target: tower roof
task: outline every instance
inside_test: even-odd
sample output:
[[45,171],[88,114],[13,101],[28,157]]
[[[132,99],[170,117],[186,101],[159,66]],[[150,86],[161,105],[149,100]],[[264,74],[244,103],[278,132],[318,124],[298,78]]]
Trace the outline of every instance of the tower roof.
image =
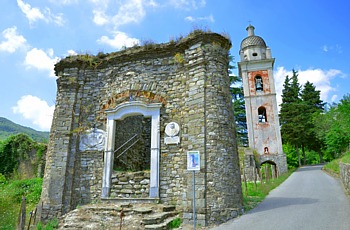
[[261,37],[254,35],[254,26],[250,25],[249,25],[246,30],[248,31],[248,37],[242,40],[241,45],[241,50],[242,50],[250,46],[258,46],[266,48],[267,47],[265,42]]

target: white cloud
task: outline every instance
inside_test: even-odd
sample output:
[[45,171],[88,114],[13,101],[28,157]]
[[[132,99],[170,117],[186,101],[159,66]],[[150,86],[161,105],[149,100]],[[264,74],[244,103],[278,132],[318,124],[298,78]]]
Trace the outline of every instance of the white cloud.
[[328,52],[329,49],[327,45],[324,45],[322,48],[322,49],[324,52]]
[[[114,26],[115,29],[122,25],[133,23],[138,23],[142,21],[146,14],[145,7],[154,7],[158,6],[156,2],[152,0],[151,1],[139,0],[122,0],[117,2],[113,4],[106,0],[90,0],[91,3],[95,4],[95,8],[93,11],[93,22],[97,25],[105,25],[109,24]],[[113,8],[115,10],[113,13]]]
[[76,54],[78,53],[73,50],[69,50],[67,51],[68,55],[69,56],[73,56],[78,55]]
[[5,41],[2,41],[0,44],[0,52],[3,51],[11,53],[15,52],[18,49],[26,46],[26,40],[23,36],[18,34],[17,32],[17,28],[14,26],[15,27],[8,28],[3,31],[2,34],[5,39]]
[[29,68],[35,68],[42,71],[49,71],[50,75],[50,77],[55,77],[54,70],[54,64],[58,61],[58,57],[53,57],[53,51],[54,50],[50,49],[46,52],[40,49],[34,48],[27,52],[27,53],[24,64]]
[[214,17],[211,15],[204,17],[195,17],[197,18],[190,16],[186,17],[185,20],[191,22],[204,21],[213,22],[211,23],[215,22]]
[[30,23],[34,22],[38,20],[44,20],[45,18],[43,14],[42,13],[39,8],[31,7],[32,6],[28,4],[21,0],[17,0],[17,3],[20,8],[22,11],[26,16]]
[[52,22],[60,26],[62,26],[63,25],[65,20],[64,19],[62,14],[53,14],[49,8],[45,8],[44,10],[40,10],[40,9],[36,7],[32,7],[31,5],[21,0],[17,0],[17,3],[19,7],[25,15],[29,21],[30,25],[31,24],[37,21],[42,20],[46,22],[46,23],[50,23]]
[[104,11],[98,10],[94,10],[93,13],[94,17],[93,18],[93,22],[97,25],[101,26],[107,24],[108,24],[109,20],[108,16],[106,15],[105,15]]
[[51,0],[49,1],[56,4],[67,5],[77,3],[78,3],[79,0],[61,0],[59,1],[55,0]]
[[[320,98],[325,102],[333,102],[337,99],[337,95],[331,93],[336,91],[335,87],[331,85],[331,80],[336,77],[344,77],[344,74],[340,70],[332,69],[328,70],[314,69],[302,70],[298,70],[298,79],[300,85],[303,85],[308,81],[312,83],[316,86],[316,90],[320,90]],[[279,106],[282,102],[281,96],[284,82],[286,76],[291,77],[293,74],[291,70],[289,71],[282,67],[278,67],[274,73],[276,89],[277,99],[277,103]]]
[[146,2],[146,5],[153,7],[157,7],[160,5],[158,3],[153,0],[149,0],[151,1]]
[[322,47],[322,51],[326,53],[330,52],[334,52],[338,54],[342,54],[343,52],[342,46],[338,44],[334,45],[330,45],[332,46],[327,45],[323,45]]
[[49,130],[51,126],[55,105],[49,106],[47,102],[35,96],[30,95],[26,95],[19,98],[21,99],[17,101],[17,106],[12,107],[13,112],[16,114],[21,114],[25,119],[30,120],[31,120],[33,124],[38,126],[40,129],[45,130]]
[[176,8],[183,9],[187,10],[196,9],[203,7],[206,5],[206,1],[204,0],[170,0],[170,4]]
[[99,39],[96,41],[101,44],[106,44],[117,49],[121,49],[123,47],[130,47],[139,44],[140,42],[138,39],[129,37],[126,33],[120,31],[116,31],[115,33],[114,31],[114,37],[112,38],[106,37],[108,36],[103,36]]

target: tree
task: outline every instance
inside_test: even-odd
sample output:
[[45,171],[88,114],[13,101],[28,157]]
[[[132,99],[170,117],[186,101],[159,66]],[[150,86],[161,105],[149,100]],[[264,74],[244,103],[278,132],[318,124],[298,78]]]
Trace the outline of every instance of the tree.
[[233,56],[230,56],[230,61],[229,70],[231,82],[231,91],[233,103],[234,117],[235,118],[236,130],[237,141],[240,146],[248,146],[248,137],[246,119],[245,105],[242,80],[239,76],[234,75],[232,70],[236,68],[233,64],[232,64],[234,60]]
[[324,144],[323,148],[325,152],[327,160],[331,160],[338,157],[349,148],[350,138],[350,120],[349,116],[350,112],[350,95],[348,94],[343,97],[340,101],[340,103],[331,105],[328,111],[325,113],[315,117],[315,126],[317,127],[315,130],[317,137],[322,140],[323,144]]
[[320,91],[315,89],[317,88],[314,85],[308,81],[307,81],[304,86],[301,92],[301,98],[302,100],[300,105],[303,112],[300,116],[302,120],[299,121],[303,123],[302,141],[301,143],[304,162],[304,166],[306,164],[305,147],[308,147],[309,150],[314,150],[318,152],[321,164],[323,161],[322,154],[321,152],[322,140],[317,138],[314,121],[314,117],[323,112],[325,103],[320,99]]
[[243,97],[242,94],[234,94],[233,97],[233,101],[234,115],[235,119],[237,136],[238,142],[240,146],[248,146],[247,126],[246,121],[245,102]]
[[302,132],[303,126],[300,120],[302,115],[302,111],[300,95],[300,86],[298,82],[298,75],[297,71],[293,70],[293,75],[291,78],[287,75],[284,82],[284,87],[282,91],[282,102],[280,111],[280,115],[281,133],[283,142],[291,144],[296,147],[296,151],[298,158],[299,166],[301,166],[300,154],[298,149],[301,145],[302,139]]

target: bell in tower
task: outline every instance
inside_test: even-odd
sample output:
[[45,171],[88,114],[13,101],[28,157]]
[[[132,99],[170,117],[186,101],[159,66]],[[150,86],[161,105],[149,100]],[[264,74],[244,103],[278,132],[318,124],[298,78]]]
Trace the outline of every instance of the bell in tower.
[[256,91],[263,91],[263,85],[262,78],[259,76],[258,75],[255,79]]

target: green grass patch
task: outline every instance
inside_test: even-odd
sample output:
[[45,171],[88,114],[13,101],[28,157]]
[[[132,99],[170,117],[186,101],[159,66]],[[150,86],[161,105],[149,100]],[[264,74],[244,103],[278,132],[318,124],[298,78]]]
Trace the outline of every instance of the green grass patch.
[[328,163],[323,167],[323,169],[329,172],[334,174],[339,175],[340,171],[339,170],[339,163],[341,162],[350,164],[350,151],[348,152],[347,152],[339,158],[335,159]]
[[178,217],[176,218],[170,222],[168,226],[170,230],[171,229],[179,228],[182,222],[180,218]]
[[254,182],[247,182],[247,186],[245,186],[245,183],[242,183],[243,200],[245,213],[246,212],[252,209],[257,206],[260,202],[264,200],[265,198],[269,193],[269,192],[278,186],[286,180],[295,170],[293,169],[286,173],[275,179],[272,179],[268,182],[263,181],[262,183],[258,182],[257,182],[255,186]]
[[18,218],[22,200],[22,196],[26,196],[26,206],[27,214],[26,219],[29,220],[30,216],[29,212],[33,210],[40,199],[42,183],[42,178],[33,178],[35,179],[17,180],[7,181],[4,183],[0,183],[0,229],[16,229],[17,218]]
[[346,163],[350,163],[350,151],[348,152],[341,158],[341,162]]
[[39,230],[53,230],[58,228],[59,223],[57,218],[55,218],[51,220],[45,225],[43,225],[42,222],[40,222],[36,225],[36,229]]
[[339,163],[341,160],[341,158],[340,158],[333,160],[325,165],[323,168],[325,170],[329,172],[334,173],[338,175],[339,175]]

